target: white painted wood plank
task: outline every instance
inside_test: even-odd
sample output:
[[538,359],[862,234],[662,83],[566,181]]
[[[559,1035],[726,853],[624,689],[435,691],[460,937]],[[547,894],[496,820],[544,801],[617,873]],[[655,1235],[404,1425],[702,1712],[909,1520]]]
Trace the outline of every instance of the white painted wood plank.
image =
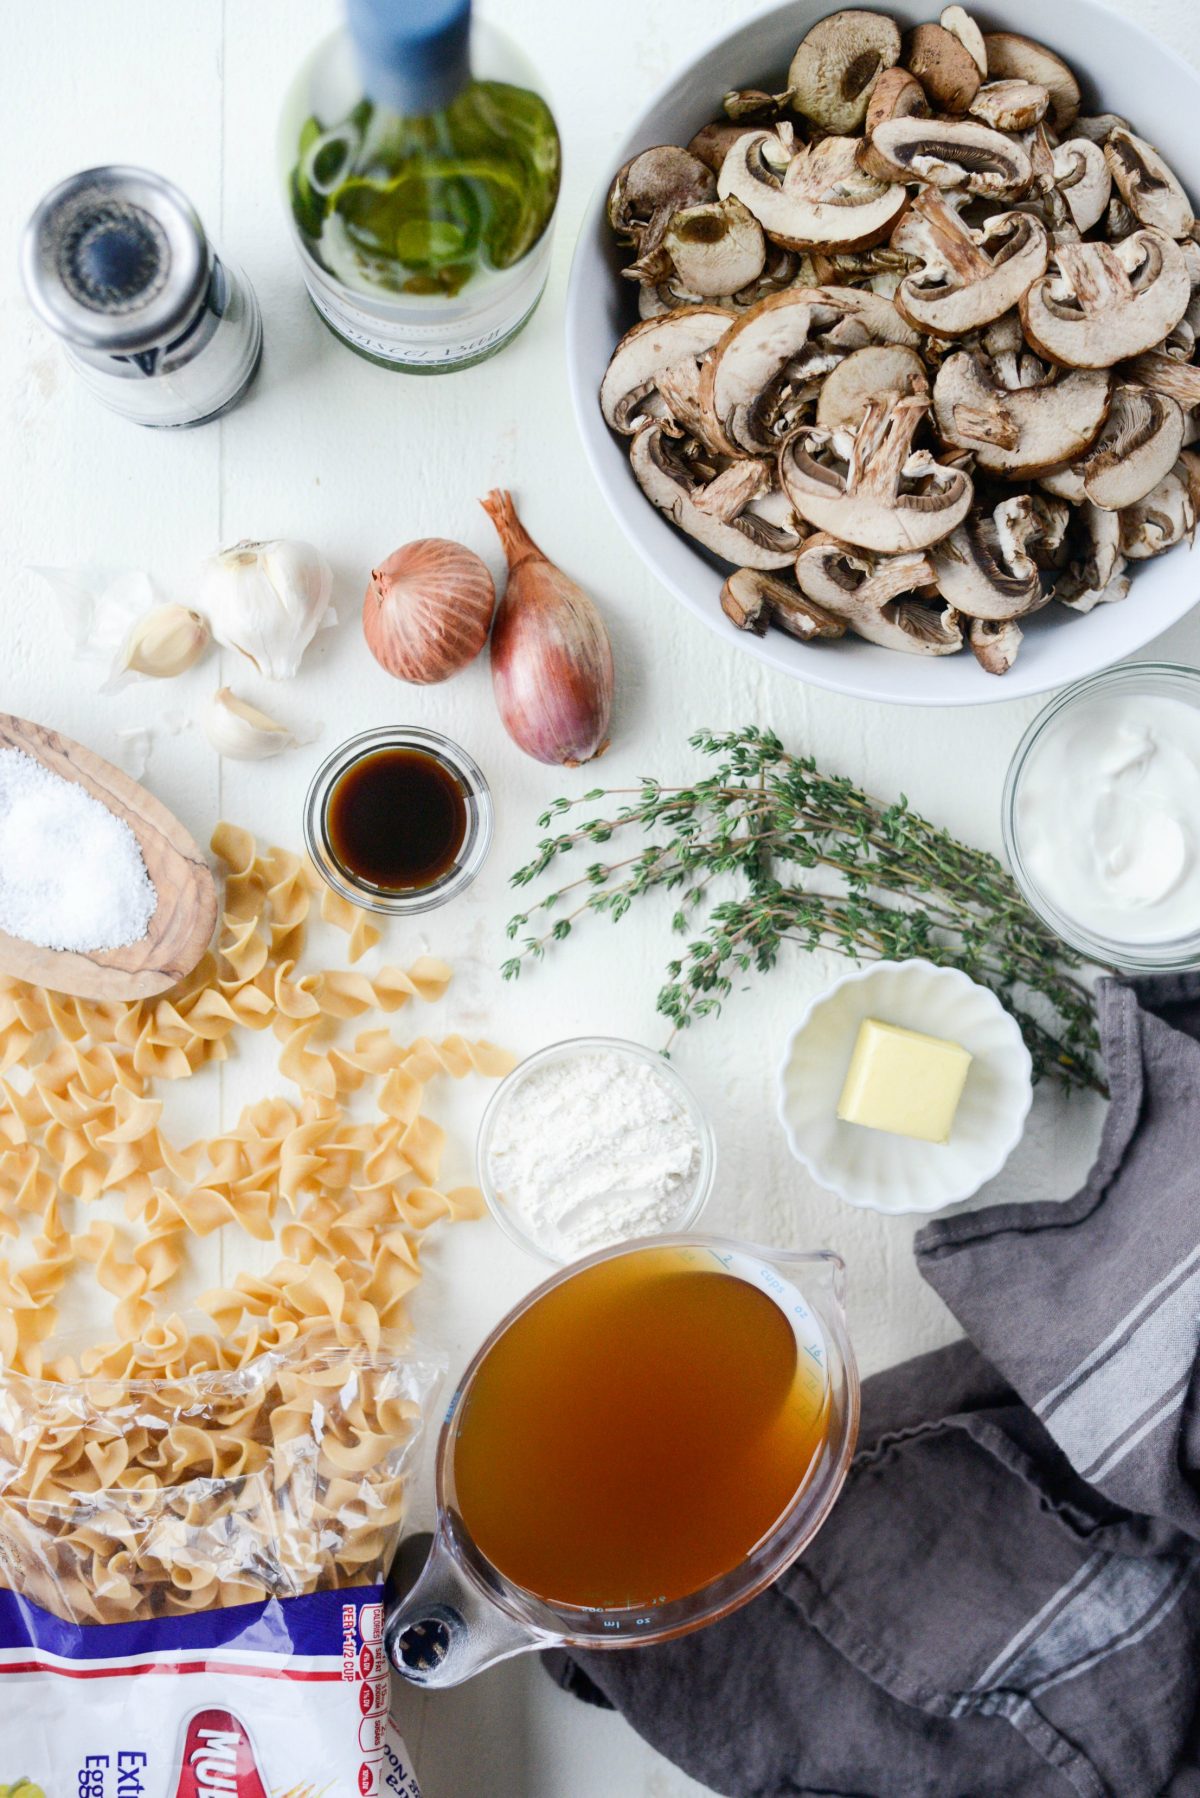
[[[885,795],[899,794],[964,835],[996,848],[1003,769],[1037,701],[946,714],[878,710],[784,682],[687,620],[637,562],[594,490],[568,413],[561,311],[574,234],[623,124],[689,48],[754,9],[744,0],[615,0],[588,12],[535,0],[492,0],[486,9],[535,55],[565,131],[566,171],[550,291],[526,334],[498,360],[442,381],[396,377],[357,362],[323,331],[304,298],[277,189],[275,119],[298,56],[339,16],[330,0],[275,0],[165,7],[153,0],[47,0],[12,17],[5,73],[7,176],[0,193],[0,482],[7,627],[1,657],[3,705],[64,728],[111,753],[114,727],[192,710],[219,679],[215,661],[164,696],[145,685],[114,701],[98,698],[88,672],[69,665],[27,563],[89,561],[149,567],[181,599],[200,556],[241,535],[308,535],[327,551],[338,574],[342,627],[318,640],[297,683],[278,694],[221,659],[220,676],[289,718],[323,720],[321,742],[269,765],[217,767],[197,735],[159,736],[148,779],[203,839],[220,812],[295,847],[304,787],[320,755],[352,730],[398,719],[436,724],[472,748],[496,786],[498,839],[486,874],[454,910],[391,934],[388,951],[401,960],[429,945],[456,962],[458,983],[433,1018],[531,1050],[563,1034],[592,1030],[661,1041],[653,1001],[670,948],[666,905],[627,918],[611,941],[605,924],[515,989],[496,978],[511,901],[505,878],[533,845],[535,813],[557,792],[693,771],[685,737],[696,726],[762,722]],[[80,389],[25,308],[14,266],[19,226],[45,185],[74,169],[111,158],[143,162],[175,178],[195,201],[221,247],[249,270],[263,306],[268,346],[251,401],[218,427],[164,437],[111,419]],[[362,651],[356,617],[369,564],[422,533],[462,537],[500,570],[496,541],[475,500],[493,484],[512,485],[533,535],[600,599],[612,624],[621,679],[614,747],[600,769],[555,776],[520,757],[497,725],[484,666],[441,689],[414,691],[391,682]],[[849,1262],[853,1333],[866,1372],[951,1338],[955,1325],[911,1267],[912,1224],[851,1211],[815,1186],[791,1161],[773,1120],[775,1067],[796,1009],[839,971],[833,957],[798,958],[680,1046],[679,1062],[709,1105],[725,1170],[706,1223],[788,1246],[833,1245]],[[681,1798],[700,1790],[659,1759],[619,1721],[568,1701],[530,1659],[498,1669],[456,1693],[399,1699],[429,1798]],[[416,1308],[419,1331],[446,1355],[453,1379],[488,1328],[539,1271],[485,1223],[432,1243]],[[1084,1172],[1097,1136],[1099,1106],[1040,1093],[1026,1142],[984,1198],[1064,1195]],[[1195,21],[1188,0],[1121,0],[1120,8],[1197,60]],[[448,1099],[458,1177],[469,1177],[472,1131],[485,1094],[467,1088]],[[249,1062],[226,1082],[227,1116],[256,1091],[263,1071]],[[1157,646],[1182,660],[1200,655],[1200,623],[1193,618]],[[429,1521],[429,1462],[415,1485],[414,1523]]]

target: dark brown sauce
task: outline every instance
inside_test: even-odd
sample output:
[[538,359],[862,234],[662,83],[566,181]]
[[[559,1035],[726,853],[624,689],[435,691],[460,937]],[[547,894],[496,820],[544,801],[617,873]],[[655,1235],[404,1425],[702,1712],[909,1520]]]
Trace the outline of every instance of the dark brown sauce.
[[388,892],[430,889],[455,867],[468,831],[468,798],[457,776],[437,757],[421,749],[398,747],[373,751],[347,769],[334,784],[326,806],[326,830],[330,851],[342,870],[354,880]]

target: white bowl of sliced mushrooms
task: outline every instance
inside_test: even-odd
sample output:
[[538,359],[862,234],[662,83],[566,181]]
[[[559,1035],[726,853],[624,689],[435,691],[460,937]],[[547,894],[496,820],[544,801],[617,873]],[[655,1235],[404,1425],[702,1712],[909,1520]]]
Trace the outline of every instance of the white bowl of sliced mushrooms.
[[792,0],[733,30],[676,75],[629,129],[577,249],[567,307],[568,361],[575,409],[591,464],[622,527],[665,586],[729,641],[801,679],[865,698],[924,704],[966,704],[1037,693],[1112,664],[1178,621],[1200,597],[1200,558],[1190,555],[1200,496],[1200,236],[1191,199],[1200,203],[1200,77],[1139,28],[1088,0],[1010,0],[1001,8],[927,10],[923,0],[833,14],[814,0]]

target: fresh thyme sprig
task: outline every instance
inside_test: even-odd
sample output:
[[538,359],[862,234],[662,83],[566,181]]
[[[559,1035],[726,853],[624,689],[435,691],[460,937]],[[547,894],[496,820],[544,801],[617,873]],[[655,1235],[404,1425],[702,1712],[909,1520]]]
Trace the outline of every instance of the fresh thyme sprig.
[[[738,974],[774,968],[782,945],[833,949],[855,960],[920,958],[960,969],[995,992],[1020,1025],[1038,1078],[1053,1073],[1071,1087],[1105,1090],[1096,1066],[1099,1044],[1091,995],[1079,972],[1083,964],[1032,912],[996,857],[965,845],[900,802],[890,805],[866,795],[845,778],[824,775],[811,759],[790,755],[772,732],[750,728],[738,732],[694,734],[691,746],[719,762],[711,774],[690,786],[668,787],[650,778],[631,789],[595,789],[577,800],[558,799],[538,822],[548,830],[580,805],[627,801],[542,841],[535,858],[512,877],[513,886],[527,887],[573,849],[607,844],[623,832],[661,833],[624,856],[595,862],[511,920],[507,935],[515,940],[539,914],[547,917],[544,931],[524,936],[519,952],[504,964],[505,978],[517,978],[526,960],[539,960],[589,912],[620,920],[639,896],[660,888],[679,894],[673,925],[678,933],[700,932],[670,964],[656,1007],[679,1030],[720,1010]],[[693,923],[715,878],[732,875],[746,882],[743,896],[712,903],[703,922]]]

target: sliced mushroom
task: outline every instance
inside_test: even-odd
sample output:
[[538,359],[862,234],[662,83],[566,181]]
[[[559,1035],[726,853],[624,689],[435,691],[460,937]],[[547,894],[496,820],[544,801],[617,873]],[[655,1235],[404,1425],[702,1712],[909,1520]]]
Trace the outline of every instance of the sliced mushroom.
[[1111,243],[1115,244],[1132,235],[1137,228],[1137,221],[1124,202],[1118,195],[1111,199],[1105,215],[1103,230],[1106,237]]
[[1093,442],[1108,412],[1110,381],[1106,371],[1081,371],[1064,374],[1048,370],[1035,357],[1006,352],[991,356],[978,350],[954,354],[941,367],[934,383],[933,403],[938,432],[945,443],[973,452],[979,467],[999,475],[1031,477],[1073,461]]
[[887,236],[908,199],[904,187],[876,179],[858,165],[859,139],[829,136],[813,146],[796,147],[786,127],[778,133],[751,133],[735,144],[726,156],[718,182],[719,197],[737,196],[776,242],[797,251],[825,248],[847,250],[866,247]]
[[609,220],[631,253],[641,325],[619,343],[600,391],[604,418],[630,440],[634,474],[654,503],[710,553],[733,565],[721,602],[738,629],[763,632],[773,623],[806,641],[852,629],[880,644],[941,656],[968,645],[986,672],[1006,673],[1022,642],[1018,619],[1056,598],[1079,612],[1126,594],[1128,563],[1164,553],[1195,529],[1200,506],[1200,232],[1190,198],[1157,149],[1115,114],[1080,115],[1080,86],[1065,61],[1040,43],[1012,32],[983,33],[968,9],[951,3],[934,23],[902,26],[875,10],[841,11],[813,26],[796,51],[785,92],[740,87],[685,149],[657,145],[627,162],[609,190]]
[[766,246],[761,226],[736,196],[675,212],[664,233],[661,246],[683,287],[703,297],[726,296],[745,288],[760,278],[766,261]]
[[659,399],[659,379],[682,363],[698,367],[701,360],[726,333],[733,322],[732,315],[715,307],[693,306],[672,311],[659,318],[640,322],[624,335],[613,354],[599,391],[601,410],[610,427],[624,434],[632,434],[646,415],[663,416],[666,410]]
[[1191,284],[1191,298],[1185,321],[1195,335],[1200,333],[1200,244],[1192,237],[1180,242],[1180,248],[1183,253]]
[[655,146],[637,155],[620,168],[609,190],[607,209],[609,222],[620,241],[634,244],[640,257],[648,256],[658,245],[672,214],[681,208],[705,202],[716,197],[716,181],[711,169],[687,151],[676,146]]
[[1200,367],[1179,360],[1165,351],[1156,349],[1148,352],[1131,361],[1122,371],[1125,376],[1152,391],[1173,398],[1186,411],[1200,406]]
[[[714,296],[704,303],[733,315],[745,312],[766,297],[801,283],[801,259],[795,253],[776,246],[768,240],[766,244],[766,261],[758,279],[730,295]],[[666,279],[653,285],[641,284],[638,297],[639,316],[643,319],[659,317],[670,311],[697,305],[701,298],[685,288],[673,269]]]
[[989,82],[980,88],[969,108],[970,115],[991,128],[1003,131],[1029,131],[1043,120],[1049,109],[1050,99],[1047,90],[1038,84],[1014,79]]
[[922,269],[900,281],[895,298],[896,307],[910,324],[936,336],[955,337],[980,328],[1010,312],[1049,265],[1050,243],[1046,228],[1031,214],[1015,211],[994,216],[977,229],[971,229],[955,206],[934,192],[920,194],[892,234],[892,247],[922,260]]
[[1046,572],[1057,572],[1064,568],[1069,558],[1068,535],[1072,518],[1072,507],[1059,499],[1037,491],[1031,496],[1038,527],[1037,534],[1029,542],[1030,551],[1039,568]]
[[814,252],[801,258],[802,275],[797,279],[807,285],[824,287],[863,286],[891,300],[900,278],[910,269],[910,259],[885,244],[865,250],[846,252]]
[[1019,143],[975,121],[926,121],[916,118],[898,119],[880,125],[873,134],[865,160],[873,172],[900,181],[920,180],[938,188],[965,188],[972,193],[1000,201],[1016,198],[1029,189],[1034,174],[1028,153]]
[[1019,79],[1043,86],[1050,95],[1051,123],[1060,135],[1077,117],[1081,101],[1079,85],[1073,73],[1063,60],[1043,45],[1016,33],[1000,32],[985,35],[989,77],[993,80]]
[[[666,513],[679,528],[730,564],[772,571],[787,567],[801,546],[802,534],[797,528],[772,523],[751,507],[763,475],[770,476],[763,463],[735,464],[705,484],[659,423],[648,423],[635,434],[631,448],[631,466],[640,486],[654,505]],[[714,500],[712,490],[717,481],[726,482]],[[746,498],[740,511],[732,511],[734,500]],[[725,480],[732,473],[736,480]]]
[[1178,461],[1176,471],[1186,481],[1194,512],[1200,518],[1200,455],[1186,448],[1181,454]]
[[1020,495],[1003,500],[993,510],[976,506],[949,537],[929,551],[940,593],[959,612],[976,619],[1003,620],[1024,617],[1046,604],[1041,571],[1028,546],[1041,530],[1031,495]]
[[1049,494],[1071,506],[1085,505],[1086,497],[1079,463],[1072,463],[1059,468],[1043,472],[1039,477],[1041,487]]
[[862,125],[876,78],[900,59],[901,39],[898,25],[882,14],[858,10],[843,10],[818,22],[806,35],[793,56],[787,80],[794,110],[828,132],[841,134],[855,131]]
[[1119,515],[1086,504],[1076,515],[1083,532],[1083,544],[1067,569],[1059,578],[1055,587],[1055,597],[1071,610],[1086,613],[1103,603],[1112,603],[1125,598],[1131,586],[1125,572],[1127,564],[1121,549],[1121,523]]
[[1014,620],[1000,620],[974,619],[969,623],[968,644],[976,659],[985,672],[998,676],[1006,674],[1014,664],[1024,634]]
[[896,118],[917,117],[929,118],[930,114],[929,102],[921,83],[907,70],[897,66],[883,72],[875,83],[867,109],[865,121],[865,134],[869,138],[880,124]]
[[1072,122],[1071,128],[1072,136],[1085,138],[1102,148],[1114,129],[1129,129],[1129,121],[1122,116],[1109,113],[1087,116],[1080,116]]
[[1102,369],[1161,344],[1183,317],[1190,303],[1191,289],[1186,262],[1178,244],[1158,230],[1142,229],[1115,247],[1102,243],[1058,244],[1048,274],[1034,284],[1019,306],[1026,336],[1036,350],[1053,361],[1076,368]]
[[663,370],[657,378],[659,405],[653,408],[648,415],[657,416],[660,409],[664,415],[664,427],[670,435],[689,437],[713,458],[727,455],[726,439],[707,409],[702,388],[702,361],[687,359]]
[[927,555],[911,552],[878,556],[848,544],[825,532],[809,537],[796,560],[796,581],[808,599],[842,619],[855,634],[880,646],[915,654],[938,656],[959,652],[963,644],[961,623],[951,607],[911,596],[932,583],[933,569]]
[[949,534],[969,511],[973,493],[971,478],[962,470],[941,465],[928,450],[913,450],[914,435],[928,412],[928,398],[914,394],[892,403],[885,399],[871,401],[856,432],[830,432],[813,427],[800,430],[783,445],[779,461],[780,484],[798,514],[821,531],[828,531],[844,542],[885,553],[925,549]]
[[722,343],[722,354],[706,363],[701,382],[706,409],[718,423],[730,452],[772,453],[784,436],[801,422],[802,409],[816,399],[822,379],[852,351],[878,341],[916,345],[917,336],[889,303],[868,292],[838,288],[799,288],[769,297],[741,317]]
[[1109,416],[1095,442],[1076,466],[1083,497],[1101,509],[1119,511],[1142,501],[1172,471],[1183,445],[1184,413],[1175,400],[1133,384],[1121,384],[1115,389]]
[[1054,135],[1046,121],[1017,136],[1031,161],[1032,179],[1030,189],[1021,202],[1023,209],[1033,212],[1046,225],[1055,241],[1076,241],[1078,234],[1065,199],[1057,184],[1054,157]]
[[989,73],[986,45],[982,30],[963,6],[956,4],[945,7],[940,16],[940,25],[957,37],[971,55],[979,71],[982,80],[986,81]]
[[813,602],[794,585],[774,575],[750,568],[741,568],[732,573],[723,584],[720,597],[723,612],[737,628],[762,636],[771,622],[801,641],[835,640],[844,636],[847,628],[844,620]]
[[733,89],[724,95],[722,103],[725,112],[730,121],[744,126],[756,124],[774,123],[782,117],[790,103],[791,95],[788,89],[775,95],[762,89]]
[[1100,146],[1081,136],[1059,145],[1053,150],[1052,175],[1054,185],[1065,201],[1076,229],[1083,235],[1093,229],[1104,216],[1111,196],[1112,180],[1104,153]]
[[1120,545],[1122,553],[1132,560],[1152,559],[1172,548],[1195,530],[1197,516],[1193,486],[1188,467],[1181,458],[1173,470],[1144,499],[1120,514]]
[[927,23],[916,26],[904,38],[902,57],[905,67],[918,78],[933,105],[942,112],[961,115],[966,112],[977,94],[983,78],[979,66],[969,50],[959,38],[940,24]]
[[912,393],[928,393],[924,364],[914,349],[897,345],[868,346],[851,354],[824,379],[817,404],[816,423],[822,430],[857,429],[871,400],[898,399]]
[[688,153],[706,165],[714,175],[719,175],[726,153],[740,137],[746,134],[747,127],[731,121],[722,120],[710,122],[696,133],[687,146]]
[[1119,126],[1110,133],[1103,151],[1113,178],[1127,206],[1140,224],[1157,228],[1172,238],[1188,238],[1196,219],[1191,204],[1181,184],[1157,151],[1148,142]]

